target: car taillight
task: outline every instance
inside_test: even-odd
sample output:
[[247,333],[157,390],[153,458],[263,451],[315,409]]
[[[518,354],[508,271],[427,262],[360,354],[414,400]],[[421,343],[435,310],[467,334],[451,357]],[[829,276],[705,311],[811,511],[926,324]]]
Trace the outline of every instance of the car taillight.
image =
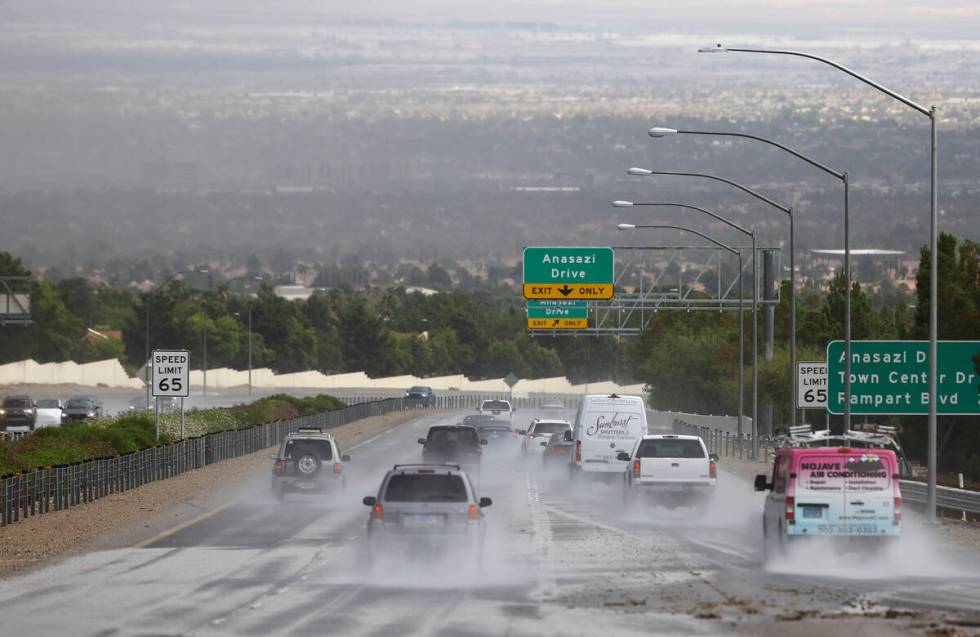
[[713,461],[709,461],[709,478],[713,479],[717,479],[717,463]]
[[641,461],[637,458],[633,463],[633,473],[634,477],[640,477],[641,473]]
[[334,474],[341,474],[343,468],[341,463],[334,463],[333,466],[333,470]]
[[479,511],[479,507],[475,504],[470,504],[468,511],[468,520],[471,522],[478,521],[480,516]]
[[575,454],[575,458],[576,462],[582,462],[581,441],[576,441]]
[[899,497],[894,497],[893,525],[899,525],[901,521],[902,517],[902,499]]
[[785,500],[785,519],[788,524],[795,524],[795,497],[791,496],[787,496]]
[[375,504],[372,510],[372,519],[376,521],[383,521],[384,518],[383,513],[383,508],[380,502]]
[[281,476],[283,471],[283,463],[280,459],[274,462],[274,476]]

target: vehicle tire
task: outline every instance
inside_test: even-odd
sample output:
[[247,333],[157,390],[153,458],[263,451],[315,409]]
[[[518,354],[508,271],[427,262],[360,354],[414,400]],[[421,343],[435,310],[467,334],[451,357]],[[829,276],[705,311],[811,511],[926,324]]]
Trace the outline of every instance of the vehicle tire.
[[297,472],[304,477],[311,477],[315,475],[320,471],[321,463],[319,459],[312,453],[302,453],[294,462]]

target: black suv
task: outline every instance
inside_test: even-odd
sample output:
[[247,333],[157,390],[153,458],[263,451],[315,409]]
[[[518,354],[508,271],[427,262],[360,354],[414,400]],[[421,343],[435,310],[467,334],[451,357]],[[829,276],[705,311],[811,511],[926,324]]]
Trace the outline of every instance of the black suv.
[[11,426],[26,426],[33,430],[34,428],[36,412],[34,402],[29,396],[23,395],[12,395],[4,398],[0,406],[0,428],[5,430]]
[[450,425],[440,425],[431,427],[426,438],[419,438],[418,443],[423,445],[422,458],[423,463],[454,463],[464,465],[474,465],[479,466],[482,454],[481,445],[487,444],[487,440],[481,440],[476,428],[468,426]]

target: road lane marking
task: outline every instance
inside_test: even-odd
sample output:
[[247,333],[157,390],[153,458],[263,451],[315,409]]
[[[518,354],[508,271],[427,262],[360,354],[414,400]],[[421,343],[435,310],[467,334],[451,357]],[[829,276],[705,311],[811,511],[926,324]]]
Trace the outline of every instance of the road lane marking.
[[171,536],[180,531],[205,520],[229,508],[241,500],[241,497],[199,515],[163,531],[150,538],[132,545],[130,548],[144,548],[161,540]]

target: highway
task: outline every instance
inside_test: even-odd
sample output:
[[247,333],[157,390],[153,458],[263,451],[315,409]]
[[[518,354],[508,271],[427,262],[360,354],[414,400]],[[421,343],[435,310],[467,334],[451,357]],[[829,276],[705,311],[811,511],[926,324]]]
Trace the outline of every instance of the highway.
[[[384,471],[396,462],[418,462],[421,447],[415,442],[432,424],[457,422],[461,414],[431,411],[350,449],[351,481],[346,492],[326,501],[297,497],[280,504],[269,495],[268,474],[256,475],[227,506],[135,546],[91,553],[0,583],[0,619],[19,634],[42,635],[526,635],[754,634],[821,635],[846,618],[846,629],[873,635],[922,634],[929,626],[980,615],[980,578],[975,560],[948,548],[910,515],[900,543],[883,550],[841,554],[835,546],[816,544],[767,569],[759,547],[762,499],[745,480],[723,471],[712,504],[703,512],[624,503],[618,487],[599,484],[568,484],[566,473],[544,474],[511,452],[488,450],[479,480],[480,495],[492,497],[484,567],[432,554],[387,556],[383,561],[369,559],[363,539],[368,510],[359,500],[375,493]],[[519,424],[534,415],[528,411],[517,413]]]

